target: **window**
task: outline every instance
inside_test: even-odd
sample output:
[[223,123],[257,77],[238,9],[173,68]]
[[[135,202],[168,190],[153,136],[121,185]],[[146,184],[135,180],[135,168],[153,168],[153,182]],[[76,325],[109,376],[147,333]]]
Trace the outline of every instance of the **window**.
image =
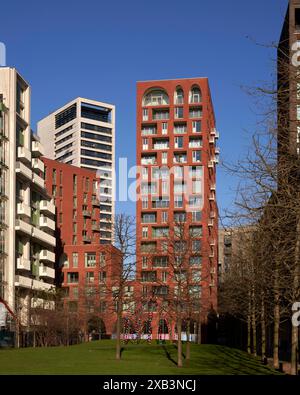
[[162,181],[162,194],[167,195],[169,195],[169,182],[167,181]]
[[195,133],[200,133],[201,131],[201,121],[193,121],[192,124],[192,132]]
[[190,173],[189,176],[191,178],[196,178],[198,180],[202,178],[203,174],[203,167],[201,166],[192,166],[194,167],[190,167],[189,172]]
[[174,222],[177,223],[182,223],[186,222],[186,213],[182,212],[184,213],[174,213]]
[[169,236],[169,228],[167,227],[162,227],[158,228],[152,228],[152,237],[155,238],[164,238]]
[[168,257],[166,256],[162,256],[160,257],[154,257],[153,260],[153,267],[156,268],[161,268],[168,267]]
[[162,125],[162,134],[164,135],[168,133],[168,123],[167,122],[163,122]]
[[202,263],[202,257],[200,256],[192,256],[191,258],[190,256],[189,263],[191,266],[195,266],[200,267]]
[[145,95],[143,99],[143,106],[155,106],[168,105],[169,103],[169,98],[165,91],[156,89],[157,90],[153,90],[146,94]]
[[163,223],[167,223],[168,219],[168,212],[164,211],[161,213],[161,222]]
[[79,290],[77,286],[76,287],[72,287],[73,298],[76,299],[78,299],[79,295]]
[[193,161],[194,163],[198,162],[201,162],[201,151],[193,151],[192,154]]
[[183,148],[183,137],[175,137],[175,148]]
[[193,196],[189,197],[189,206],[192,207],[196,207],[194,208],[198,207],[201,208],[203,201],[201,196]]
[[192,118],[201,118],[202,116],[202,107],[194,107],[196,108],[191,108],[189,112],[189,117]]
[[168,273],[166,272],[162,272],[161,275],[162,282],[167,283]]
[[105,262],[106,254],[103,252],[101,252],[100,255],[100,267],[104,267],[105,266]]
[[200,222],[201,220],[202,214],[201,216],[201,211],[192,211],[192,222]]
[[77,237],[75,234],[72,239],[72,243],[73,245],[77,245]]
[[184,93],[182,89],[181,88],[177,88],[175,94],[175,98],[174,103],[177,104],[183,104],[184,102]]
[[199,240],[193,240],[192,243],[192,251],[195,252],[200,252],[201,248],[201,241]]
[[146,272],[142,272],[141,275],[142,279],[140,280],[143,282],[155,282],[157,279],[157,275],[155,271],[148,271]]
[[175,117],[176,119],[180,119],[183,118],[183,107],[176,107],[175,110]]
[[94,252],[87,252],[89,253],[85,253],[85,267],[95,267],[96,265],[96,253]]
[[147,167],[143,167],[142,170],[142,178],[144,179],[148,179],[148,168]]
[[190,236],[193,237],[202,237],[202,226],[194,226],[190,227]]
[[78,253],[76,252],[72,254],[72,262],[73,268],[78,268]]
[[104,283],[106,280],[106,273],[104,270],[103,272],[99,272],[99,283]]
[[178,196],[177,194],[174,198],[174,204],[175,208],[182,208],[183,206],[183,196]]
[[148,139],[147,138],[143,138],[142,141],[142,146],[143,150],[147,150],[148,148]]
[[175,178],[179,178],[182,179],[184,174],[184,168],[179,166],[175,166],[174,169],[174,174]]
[[198,194],[202,192],[202,187],[201,189],[202,184],[201,181],[197,180],[193,180],[192,183],[192,193],[194,194]]
[[142,223],[156,223],[156,213],[145,213],[143,214],[142,215]]
[[148,121],[148,109],[143,109],[143,121]]
[[63,222],[63,214],[61,213],[59,213],[59,223],[62,224]]
[[143,209],[147,209],[148,207],[148,197],[143,196],[142,199],[142,207]]
[[144,256],[142,258],[142,268],[144,269],[148,267],[148,258]]
[[187,128],[186,123],[180,123],[178,124],[174,124],[174,134],[185,134],[187,130]]
[[200,88],[198,87],[193,87],[190,92],[189,103],[191,104],[196,103],[200,103],[202,101],[201,92]]
[[73,207],[76,208],[77,206],[77,198],[75,195],[73,198]]
[[167,164],[168,158],[168,153],[166,152],[162,152],[162,164]]
[[79,279],[79,273],[77,272],[68,272],[67,275],[67,282],[70,283],[78,283]]
[[163,253],[167,253],[168,251],[168,242],[166,241],[162,241],[161,244],[161,250]]
[[89,283],[90,283],[94,282],[95,278],[94,277],[94,272],[86,272],[86,276],[85,279],[86,277],[86,282]]
[[52,196],[55,197],[57,196],[57,189],[56,185],[52,185]]
[[57,175],[56,169],[53,169],[52,174],[52,183],[55,184],[56,184],[56,173]]
[[148,227],[143,227],[142,230],[142,237],[144,238],[148,238]]

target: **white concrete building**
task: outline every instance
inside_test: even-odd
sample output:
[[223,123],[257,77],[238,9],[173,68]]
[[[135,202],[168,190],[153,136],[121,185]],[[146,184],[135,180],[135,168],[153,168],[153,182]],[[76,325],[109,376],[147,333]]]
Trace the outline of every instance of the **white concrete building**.
[[37,136],[33,135],[30,126],[30,88],[28,84],[14,68],[4,67],[0,69],[0,143],[1,181],[0,185],[1,199],[0,223],[1,227],[0,246],[0,296],[4,298],[13,311],[17,312],[22,318],[22,323],[26,325],[26,320],[29,304],[33,305],[36,292],[42,290],[46,291],[54,287],[55,271],[54,266],[55,260],[54,249],[56,242],[54,236],[55,224],[54,220],[55,208],[46,191],[44,183],[44,165],[40,158],[43,153],[43,148]]
[[[100,178],[100,187],[99,194],[101,206],[100,207],[100,237],[101,243],[110,243],[112,239],[112,230],[107,227],[107,219],[110,214],[110,223],[114,215],[115,177],[115,106],[105,103],[78,97],[60,108],[38,122],[37,132],[45,149],[45,156],[51,159],[83,168],[97,171]],[[101,229],[101,215],[103,215],[103,229]]]

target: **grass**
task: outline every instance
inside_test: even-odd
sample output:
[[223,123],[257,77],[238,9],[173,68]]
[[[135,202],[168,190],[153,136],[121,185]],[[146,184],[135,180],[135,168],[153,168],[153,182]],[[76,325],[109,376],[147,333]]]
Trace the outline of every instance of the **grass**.
[[262,365],[258,359],[252,357],[241,351],[221,346],[211,345],[192,345],[190,367],[185,366],[181,369],[176,368],[176,358],[177,350],[174,345],[140,344],[133,344],[123,345],[122,361],[115,361],[114,341],[104,340],[67,347],[39,348],[9,349],[0,349],[0,374],[84,374],[111,375],[118,374],[122,375],[129,374],[143,375],[147,374],[170,375],[176,374],[205,375],[273,375],[278,373],[268,367]]

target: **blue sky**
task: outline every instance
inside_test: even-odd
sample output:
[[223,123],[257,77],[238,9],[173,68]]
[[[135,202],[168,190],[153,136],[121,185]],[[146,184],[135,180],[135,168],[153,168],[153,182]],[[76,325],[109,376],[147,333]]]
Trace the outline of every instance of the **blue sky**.
[[[36,130],[36,121],[78,95],[115,104],[117,108],[116,128],[117,134],[116,157],[129,157],[129,165],[135,165],[135,101],[136,81],[143,80],[205,76],[209,78],[220,137],[221,159],[234,161],[244,153],[248,143],[249,133],[255,128],[257,120],[251,100],[241,89],[241,85],[255,86],[273,79],[275,55],[272,50],[254,43],[270,44],[278,41],[288,0],[255,0],[249,1],[227,0],[153,0],[149,1],[139,0],[86,0],[82,2],[55,0],[47,2],[29,0],[22,2],[12,0],[1,4],[0,40],[7,45],[7,65],[17,68],[32,87],[32,127]],[[233,199],[236,182],[220,168],[218,172],[218,203],[221,211],[230,205]],[[118,211],[135,212],[135,203],[118,203]]]

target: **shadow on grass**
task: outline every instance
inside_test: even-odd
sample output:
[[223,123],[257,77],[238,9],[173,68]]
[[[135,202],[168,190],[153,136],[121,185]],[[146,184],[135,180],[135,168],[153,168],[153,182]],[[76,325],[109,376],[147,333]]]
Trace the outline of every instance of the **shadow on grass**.
[[164,346],[162,347],[168,360],[172,362],[175,366],[177,366],[177,362],[171,357],[171,355],[166,346]]

